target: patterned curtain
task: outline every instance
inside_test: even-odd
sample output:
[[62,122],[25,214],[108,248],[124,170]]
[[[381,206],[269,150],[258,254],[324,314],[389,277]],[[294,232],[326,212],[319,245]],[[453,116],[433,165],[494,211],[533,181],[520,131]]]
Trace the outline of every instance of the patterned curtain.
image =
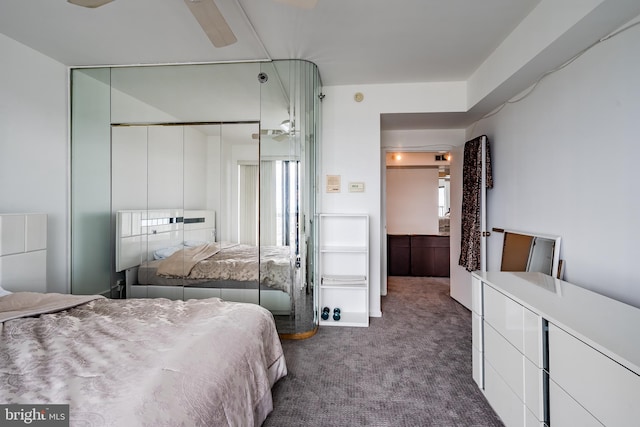
[[[480,258],[481,218],[480,194],[482,182],[482,135],[465,143],[463,165],[463,184],[461,230],[461,251],[459,264],[469,271],[473,271],[481,269]],[[493,185],[489,141],[486,137],[486,149],[485,153],[486,163],[486,187],[492,189]]]

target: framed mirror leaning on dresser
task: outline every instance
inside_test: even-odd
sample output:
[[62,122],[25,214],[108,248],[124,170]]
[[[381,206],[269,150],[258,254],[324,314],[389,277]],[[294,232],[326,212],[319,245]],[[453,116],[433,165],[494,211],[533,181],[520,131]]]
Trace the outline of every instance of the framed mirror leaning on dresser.
[[494,229],[494,231],[504,231],[501,265],[500,271],[514,271],[539,272],[559,278],[562,278],[561,264],[559,260],[561,236],[547,235],[511,230],[506,230]]

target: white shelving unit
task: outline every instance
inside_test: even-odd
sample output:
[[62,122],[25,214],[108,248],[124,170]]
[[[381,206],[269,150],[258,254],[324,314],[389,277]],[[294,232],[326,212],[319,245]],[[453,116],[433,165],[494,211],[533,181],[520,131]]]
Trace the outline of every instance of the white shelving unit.
[[[320,287],[319,308],[321,313],[324,307],[330,307],[329,320],[320,320],[320,325],[335,326],[350,326],[367,327],[369,323],[369,219],[367,214],[319,214],[319,247],[319,265]],[[333,320],[333,310],[340,307],[341,319],[337,321]]]

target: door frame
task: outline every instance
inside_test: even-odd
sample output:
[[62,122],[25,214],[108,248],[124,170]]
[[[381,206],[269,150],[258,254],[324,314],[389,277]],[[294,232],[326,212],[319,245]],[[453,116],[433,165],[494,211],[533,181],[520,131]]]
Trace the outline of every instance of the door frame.
[[380,221],[380,276],[381,280],[380,289],[380,296],[387,296],[387,270],[388,272],[387,257],[388,250],[387,245],[387,226],[386,209],[387,199],[386,194],[387,190],[386,173],[386,155],[390,152],[430,153],[439,153],[443,151],[449,152],[455,149],[455,146],[446,144],[440,145],[430,145],[406,147],[396,146],[385,146],[381,147],[381,168]]

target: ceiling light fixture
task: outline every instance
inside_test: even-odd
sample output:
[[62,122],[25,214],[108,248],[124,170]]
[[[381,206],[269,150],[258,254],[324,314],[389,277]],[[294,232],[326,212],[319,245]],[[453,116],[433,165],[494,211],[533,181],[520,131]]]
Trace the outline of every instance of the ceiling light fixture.
[[104,5],[113,1],[114,0],[67,0],[69,3],[80,6],[90,8],[96,8]]

